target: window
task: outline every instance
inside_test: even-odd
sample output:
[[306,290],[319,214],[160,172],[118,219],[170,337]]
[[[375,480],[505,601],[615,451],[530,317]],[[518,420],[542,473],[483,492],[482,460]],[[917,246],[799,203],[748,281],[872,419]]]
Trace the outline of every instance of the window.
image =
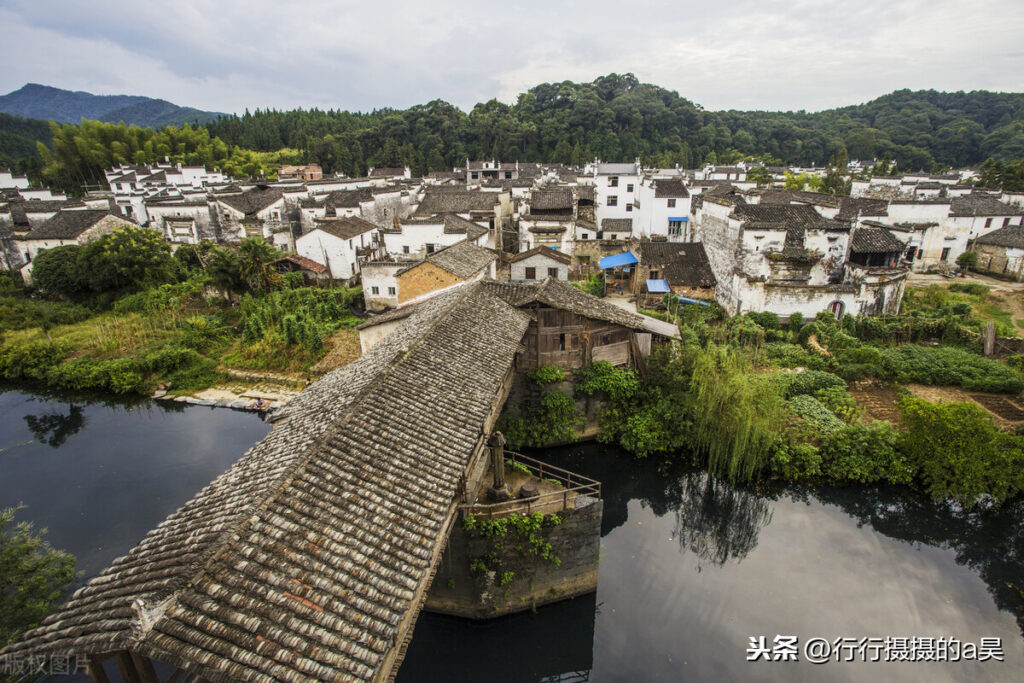
[[536,267],[525,267],[525,279],[532,280],[536,279]]
[[990,228],[992,224],[993,219],[992,218],[988,218],[985,222],[985,228]]
[[1010,219],[1009,217],[1005,217],[1003,221],[1002,227],[1006,227],[1009,225]]
[[627,184],[627,192],[631,193],[634,192],[634,184],[630,183],[631,184]]
[[559,333],[559,351],[566,351],[566,337],[565,333]]
[[626,212],[632,212],[633,208],[633,205],[631,204],[627,204],[626,207]]
[[608,197],[608,206],[612,207],[613,206],[617,206],[618,204],[618,197],[614,195]]
[[392,286],[388,288],[388,294],[392,296],[396,295],[396,288]]
[[668,208],[675,208],[676,206],[676,199],[672,198],[671,198],[667,200],[667,204]]
[[374,295],[379,295],[379,287],[375,286],[371,286],[371,293]]
[[402,246],[403,254],[409,254],[410,252],[410,247],[407,245]]
[[943,248],[941,253],[940,260],[945,261],[947,260],[951,250],[950,246],[945,248]]
[[512,172],[510,171],[506,171],[505,174],[505,179],[512,179]]
[[617,176],[610,176],[608,180],[608,186],[611,187],[618,187],[618,180],[619,180]]
[[907,251],[905,255],[905,259],[910,261],[914,260],[916,252],[916,247],[910,247]]
[[840,320],[842,318],[845,308],[845,304],[840,301],[834,301],[829,305],[828,310],[834,315],[836,320]]
[[681,228],[683,222],[679,220],[668,220],[668,231],[669,235],[674,236],[680,236],[682,232]]
[[649,279],[655,280],[659,279],[659,271],[657,270],[653,270],[652,268],[649,272],[648,280]]
[[548,267],[547,272],[549,278],[558,279],[558,268],[549,268]]
[[589,234],[587,233],[581,233],[580,239],[583,240],[588,240],[589,238]]
[[479,176],[478,172],[472,172],[472,179],[478,179],[479,177]]
[[430,254],[435,252],[435,245],[430,243],[426,243],[428,244],[425,244],[426,253]]

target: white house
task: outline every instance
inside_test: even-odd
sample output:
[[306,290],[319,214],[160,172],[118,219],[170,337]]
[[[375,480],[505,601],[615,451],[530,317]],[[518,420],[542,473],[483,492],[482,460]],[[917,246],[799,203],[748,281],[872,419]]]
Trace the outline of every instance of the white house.
[[508,258],[509,280],[519,282],[527,282],[543,280],[550,277],[561,280],[568,280],[568,270],[571,260],[569,255],[547,247],[539,246]]
[[374,233],[379,229],[375,225],[357,217],[318,219],[314,229],[296,239],[296,253],[328,267],[329,276],[333,280],[350,280],[360,272],[359,252],[371,248],[374,243]]
[[104,235],[113,232],[116,228],[130,224],[124,217],[112,214],[107,210],[80,209],[61,211],[15,240],[27,263],[22,268],[23,277],[29,282],[33,259],[42,251],[49,248],[74,244],[81,245],[95,240]]
[[293,238],[285,211],[285,200],[281,189],[265,186],[260,186],[238,194],[217,195],[214,211],[220,227],[222,239],[229,242],[238,242],[247,237],[259,237],[286,251],[293,251]]
[[397,258],[421,259],[434,252],[468,238],[471,243],[485,247],[491,247],[491,232],[487,227],[454,214],[445,214],[422,218],[412,218],[399,221],[398,227],[383,228],[381,234],[385,253]]
[[637,161],[630,163],[597,163],[594,169],[594,183],[596,198],[596,220],[600,226],[605,219],[634,218],[636,195],[640,179],[640,165]]
[[633,227],[633,236],[639,237],[665,236],[669,241],[680,242],[692,242],[691,218],[690,214],[691,200],[690,194],[681,179],[659,179],[641,178],[636,201],[639,206],[637,219]]

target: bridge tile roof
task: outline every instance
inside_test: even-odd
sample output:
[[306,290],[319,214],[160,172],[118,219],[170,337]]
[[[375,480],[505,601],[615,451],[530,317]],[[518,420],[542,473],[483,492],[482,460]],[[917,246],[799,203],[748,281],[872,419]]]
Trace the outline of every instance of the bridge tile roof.
[[326,375],[273,416],[276,428],[233,466],[147,535],[138,545],[75,593],[71,600],[9,649],[10,653],[96,654],[128,649],[197,674],[210,681],[371,680],[381,674],[393,649],[401,646],[417,612],[455,508],[460,478],[479,443],[490,407],[513,360],[530,318],[487,290],[470,286],[430,299],[405,324],[350,365]]

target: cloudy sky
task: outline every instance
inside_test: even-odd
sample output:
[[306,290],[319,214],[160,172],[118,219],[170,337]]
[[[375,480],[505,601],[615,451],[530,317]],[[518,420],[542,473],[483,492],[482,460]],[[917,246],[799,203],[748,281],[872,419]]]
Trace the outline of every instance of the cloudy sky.
[[60,2],[45,0],[0,0],[0,35],[4,36],[0,94],[32,82],[95,93],[148,95],[207,110],[240,112],[247,108],[327,107],[366,110],[384,106],[405,107],[440,97],[464,109],[493,97],[511,103],[519,92],[541,82],[569,80],[588,81],[602,74],[632,72],[641,80],[669,88],[709,109],[820,109],[863,102],[898,88],[1024,91],[1023,3],[1019,0],[862,0],[841,2],[793,0],[647,2],[643,0],[495,3],[484,0],[358,1],[205,0]]

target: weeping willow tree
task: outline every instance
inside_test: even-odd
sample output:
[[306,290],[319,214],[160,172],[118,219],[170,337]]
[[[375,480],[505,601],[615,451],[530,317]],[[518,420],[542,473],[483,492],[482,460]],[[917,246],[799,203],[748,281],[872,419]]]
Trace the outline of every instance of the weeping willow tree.
[[751,481],[766,464],[778,430],[785,420],[784,400],[771,374],[755,374],[749,355],[743,349],[722,345],[710,344],[705,348],[695,348],[690,385],[690,399],[692,403],[694,445],[708,456],[708,469],[712,474],[733,481]]

